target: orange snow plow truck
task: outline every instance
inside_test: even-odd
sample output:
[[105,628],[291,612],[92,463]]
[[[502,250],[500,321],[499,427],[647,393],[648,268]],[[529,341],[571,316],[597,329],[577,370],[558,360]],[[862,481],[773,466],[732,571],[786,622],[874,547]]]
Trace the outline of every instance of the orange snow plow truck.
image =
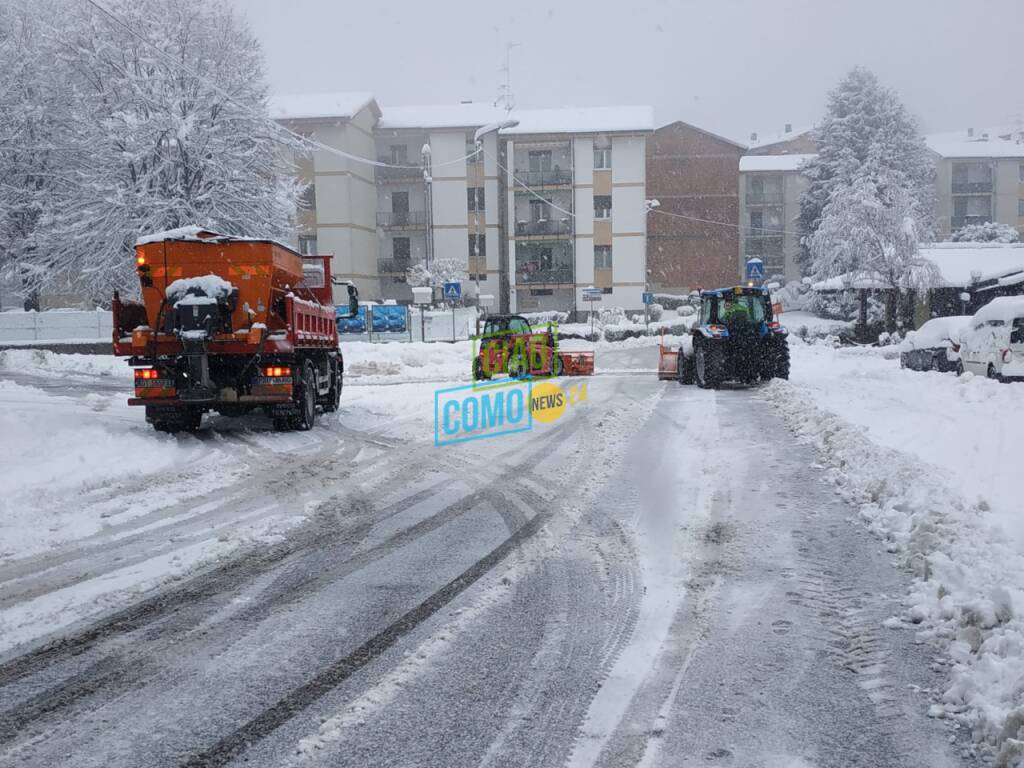
[[[142,302],[125,301],[115,292],[113,300],[113,354],[127,357],[134,370],[135,395],[128,404],[145,407],[146,420],[158,430],[168,432],[197,430],[206,411],[235,417],[259,408],[272,418],[275,430],[311,429],[319,407],[326,413],[338,409],[343,381],[343,359],[339,349],[329,256],[304,256],[274,241],[223,236],[193,226],[142,238],[135,244],[136,269],[141,285]],[[356,287],[347,282],[350,308],[359,308]]]

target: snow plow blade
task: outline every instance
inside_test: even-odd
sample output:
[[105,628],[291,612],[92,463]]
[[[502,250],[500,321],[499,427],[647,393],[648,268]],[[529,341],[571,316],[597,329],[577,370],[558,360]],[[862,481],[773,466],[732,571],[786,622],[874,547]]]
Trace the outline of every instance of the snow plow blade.
[[589,376],[594,374],[595,357],[594,352],[560,352],[559,355],[562,363],[563,375],[570,376]]
[[662,333],[662,339],[659,346],[658,380],[675,380],[678,376],[678,360],[679,352],[673,350],[664,344],[664,333]]

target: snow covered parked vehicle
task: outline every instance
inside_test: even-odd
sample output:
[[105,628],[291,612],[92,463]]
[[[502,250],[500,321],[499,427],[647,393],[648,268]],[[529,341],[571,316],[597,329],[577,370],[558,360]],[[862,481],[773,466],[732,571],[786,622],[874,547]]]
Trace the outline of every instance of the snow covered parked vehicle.
[[1024,297],[998,297],[982,307],[971,319],[968,328],[962,332],[957,369],[958,374],[968,371],[994,379],[1005,380],[1024,380]]
[[949,316],[930,319],[917,330],[909,332],[900,346],[900,367],[918,371],[934,370],[942,372],[954,371],[957,366],[961,332],[968,326],[971,316]]

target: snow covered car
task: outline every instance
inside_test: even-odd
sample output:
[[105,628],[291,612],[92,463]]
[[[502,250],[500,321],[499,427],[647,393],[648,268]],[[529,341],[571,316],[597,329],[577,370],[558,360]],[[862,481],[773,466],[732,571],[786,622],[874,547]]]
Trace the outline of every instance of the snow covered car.
[[923,324],[918,330],[909,332],[900,346],[900,367],[918,371],[934,370],[943,372],[954,371],[957,365],[961,331],[970,323],[971,316],[936,317]]
[[1005,380],[1017,379],[1024,380],[1024,297],[998,297],[984,306],[971,318],[968,328],[962,332],[957,369],[958,374],[968,371],[994,379]]

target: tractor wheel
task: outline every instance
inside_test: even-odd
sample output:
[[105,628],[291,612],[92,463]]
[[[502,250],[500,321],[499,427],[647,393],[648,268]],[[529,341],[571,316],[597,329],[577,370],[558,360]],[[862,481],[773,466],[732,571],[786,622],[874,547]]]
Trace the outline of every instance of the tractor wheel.
[[705,389],[717,389],[723,382],[725,375],[725,356],[724,351],[720,346],[704,343],[700,343],[695,350],[695,370],[698,386]]
[[323,411],[326,413],[336,412],[340,405],[343,383],[343,374],[341,368],[337,361],[331,360],[331,382],[330,389],[323,404]]
[[314,426],[316,418],[316,382],[312,365],[307,362],[303,366],[301,383],[298,393],[297,404],[301,412],[292,419],[292,428],[304,431],[310,430]]
[[677,376],[678,380],[681,385],[692,385],[695,381],[695,361],[694,356],[686,357],[681,348],[678,354],[678,371]]
[[960,377],[965,373],[965,369],[963,365],[962,360],[958,360],[956,364],[955,371],[956,376]]
[[783,341],[774,352],[773,358],[774,362],[772,374],[774,378],[784,379],[788,380],[790,372],[790,350],[787,342]]
[[507,370],[508,376],[514,379],[523,377],[527,375],[529,370],[521,356],[517,355],[513,355],[508,361]]
[[490,377],[484,369],[483,362],[478,356],[473,363],[473,381],[484,381],[490,379]]
[[552,361],[552,366],[551,373],[552,377],[561,377],[563,374],[563,364],[561,359],[559,355],[555,354]]

